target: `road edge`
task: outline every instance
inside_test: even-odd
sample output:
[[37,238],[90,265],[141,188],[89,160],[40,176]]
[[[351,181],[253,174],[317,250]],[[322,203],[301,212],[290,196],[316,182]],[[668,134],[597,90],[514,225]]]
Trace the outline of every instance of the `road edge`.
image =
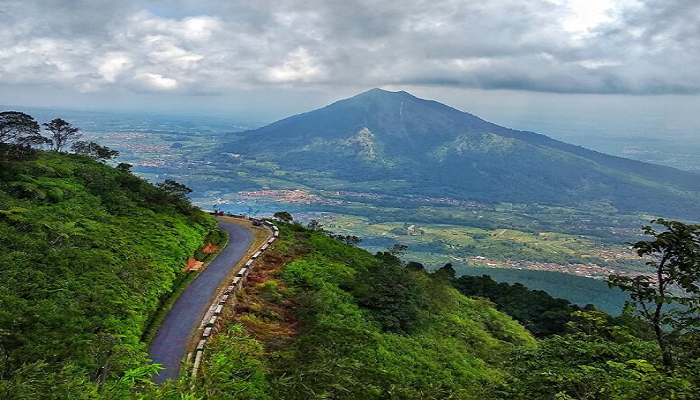
[[[195,343],[193,351],[188,351],[187,361],[193,360],[191,373],[191,377],[195,378],[199,370],[207,342],[217,328],[217,324],[224,309],[227,305],[233,305],[235,300],[234,294],[243,288],[250,272],[254,267],[256,259],[276,241],[279,236],[279,228],[271,222],[267,221],[263,221],[263,225],[270,234],[259,246],[251,246],[250,249],[254,249],[252,255],[242,258],[238,265],[232,268],[232,273],[225,279],[224,279],[212,301],[209,308],[202,319],[196,332],[193,336],[192,342]],[[220,219],[244,221],[252,221],[255,219],[249,218],[239,218],[227,216]],[[237,268],[245,258],[246,262],[239,268]],[[231,277],[235,272],[235,276]]]

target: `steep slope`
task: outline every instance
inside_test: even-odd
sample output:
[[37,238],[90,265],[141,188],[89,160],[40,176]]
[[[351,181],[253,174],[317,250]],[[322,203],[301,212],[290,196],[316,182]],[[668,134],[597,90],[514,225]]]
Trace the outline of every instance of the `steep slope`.
[[[183,276],[182,267],[217,226],[213,218],[131,174],[96,162],[87,157],[65,154],[40,152],[35,159],[15,161],[0,160],[0,352],[0,398],[87,398],[99,381],[120,377],[123,371],[141,367],[146,361],[145,345],[140,339],[162,296],[169,294],[177,278]],[[75,391],[84,392],[82,397],[76,396]]]
[[512,350],[536,344],[532,336],[508,316],[496,311],[488,301],[464,297],[451,288],[446,278],[409,270],[399,259],[386,253],[371,254],[297,225],[280,225],[281,239],[262,258],[263,263],[254,270],[245,291],[238,294],[235,312],[214,338],[202,364],[202,375],[194,382],[195,394],[210,399],[224,398],[232,392],[245,399],[440,399],[493,399],[505,377],[502,364]]
[[280,168],[297,172],[301,182],[310,183],[303,175],[317,174],[352,183],[376,180],[391,183],[390,188],[399,187],[403,194],[431,196],[446,196],[488,202],[538,203],[556,205],[575,205],[585,202],[605,202],[623,211],[638,211],[688,217],[700,213],[700,175],[607,155],[564,143],[539,134],[507,129],[439,103],[417,98],[405,92],[390,92],[374,89],[349,99],[340,101],[318,110],[291,117],[240,135],[224,146],[222,152],[241,154],[245,157],[279,164]]

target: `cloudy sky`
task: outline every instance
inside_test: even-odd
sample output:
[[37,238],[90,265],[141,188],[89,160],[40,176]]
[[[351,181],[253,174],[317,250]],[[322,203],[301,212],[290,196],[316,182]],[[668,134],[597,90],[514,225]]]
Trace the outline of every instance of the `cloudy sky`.
[[126,0],[1,0],[0,5],[0,104],[108,108],[147,108],[178,111],[259,113],[260,118],[271,118],[302,111],[374,87],[405,90],[447,102],[459,108],[489,113],[490,108],[504,108],[504,115],[532,102],[566,110],[581,102],[658,109],[660,103],[700,106],[700,2],[696,0],[277,0],[144,1]]

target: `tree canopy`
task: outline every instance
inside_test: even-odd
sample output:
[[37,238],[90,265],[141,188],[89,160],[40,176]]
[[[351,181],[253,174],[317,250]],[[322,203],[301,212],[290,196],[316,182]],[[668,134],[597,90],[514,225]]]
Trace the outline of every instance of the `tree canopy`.
[[60,118],[56,118],[48,122],[43,124],[48,133],[52,146],[52,150],[57,152],[63,150],[68,143],[78,139],[82,136],[79,128]]
[[42,144],[42,137],[40,133],[40,127],[37,121],[29,115],[22,112],[12,111],[0,112],[0,143],[12,143],[29,145],[34,144]]
[[119,152],[93,142],[83,141],[76,141],[70,148],[77,154],[86,155],[92,158],[97,161],[105,161],[110,160],[119,156]]
[[651,236],[654,240],[643,240],[632,244],[639,256],[647,259],[646,264],[651,267],[653,274],[632,277],[616,275],[611,275],[608,279],[610,285],[629,292],[642,317],[653,326],[657,342],[662,353],[664,366],[668,369],[673,369],[675,362],[673,352],[683,334],[692,334],[698,336],[700,324],[700,225],[688,225],[681,222],[658,219],[651,222],[664,227],[664,231],[657,231],[651,225],[643,227],[645,235]]

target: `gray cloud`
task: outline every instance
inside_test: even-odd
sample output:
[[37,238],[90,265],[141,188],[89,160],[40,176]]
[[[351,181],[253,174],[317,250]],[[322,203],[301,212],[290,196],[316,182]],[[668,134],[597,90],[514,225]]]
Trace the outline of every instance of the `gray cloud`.
[[43,85],[86,92],[117,91],[187,94],[224,93],[240,89],[283,87],[311,89],[392,85],[445,86],[571,93],[623,93],[644,94],[700,92],[700,5],[696,0],[608,0],[610,7],[600,8],[599,20],[577,16],[576,0],[522,0],[478,1],[452,0],[410,0],[396,2],[377,0],[272,0],[263,2],[211,0],[204,5],[193,1],[105,1],[99,0],[27,1],[4,0],[0,5],[0,85]]

